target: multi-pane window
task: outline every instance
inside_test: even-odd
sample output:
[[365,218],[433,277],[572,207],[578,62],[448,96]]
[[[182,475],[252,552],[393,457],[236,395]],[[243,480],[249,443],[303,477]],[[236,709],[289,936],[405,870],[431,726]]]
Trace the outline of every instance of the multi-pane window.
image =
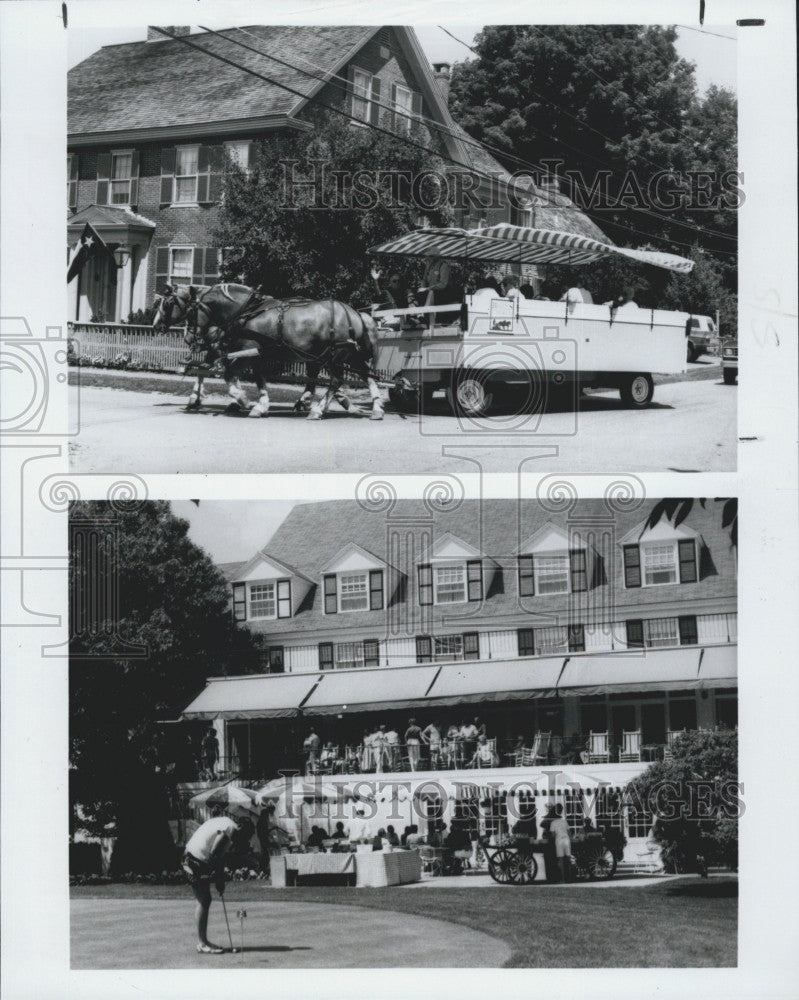
[[78,192],[78,172],[79,160],[77,154],[67,154],[67,179],[68,207],[73,210],[77,210]]
[[454,635],[442,636],[434,637],[434,660],[437,662],[444,662],[463,659],[463,636],[459,634]]
[[671,647],[679,644],[679,635],[677,618],[664,618],[645,621],[645,640],[646,646],[651,648],[666,647]]
[[325,575],[323,579],[323,592],[324,610],[326,614],[344,613],[365,610],[381,610],[384,606],[383,570],[365,570],[357,572]]
[[551,655],[556,655],[569,652],[585,652],[585,636],[583,624],[566,626],[555,626],[533,629],[517,629],[518,656]]
[[649,586],[675,583],[677,579],[677,569],[676,546],[672,544],[660,545],[649,544],[641,547],[643,562],[643,578],[645,586]]
[[169,279],[171,284],[192,284],[193,266],[194,248],[190,247],[186,248],[172,247],[170,251]]
[[132,152],[112,153],[109,203],[115,205],[126,205],[130,204],[132,170],[132,162],[133,156]]
[[340,575],[339,580],[339,611],[344,612],[364,610],[369,608],[368,577],[367,573]]
[[587,574],[586,553],[584,549],[576,549],[569,552],[541,555],[521,555],[518,559],[518,583],[520,596],[524,597],[572,592],[582,592],[587,590]]
[[624,546],[624,571],[626,587],[654,586],[696,582],[698,578],[697,551],[695,539],[682,539],[678,541],[662,543],[646,543]]
[[174,190],[173,200],[177,203],[197,203],[197,189],[199,169],[199,146],[177,147],[176,154]]
[[424,563],[418,567],[419,602],[422,606],[434,604],[450,604],[471,601],[481,601],[483,597],[483,575],[482,560],[476,559],[464,563],[433,566]]
[[350,669],[379,666],[379,645],[378,640],[365,640],[335,644],[335,669]]
[[535,651],[537,655],[549,655],[568,652],[568,629],[564,627],[550,627],[534,629],[534,639]]
[[395,119],[397,129],[406,132],[410,130],[412,120],[411,116],[413,111],[413,92],[408,88],[399,84],[394,84],[394,92],[393,107],[396,112]]
[[434,581],[435,601],[438,604],[466,602],[466,577],[465,566],[459,565],[457,566],[438,566],[434,568]]
[[627,643],[628,647],[640,647],[644,646],[648,648],[673,647],[680,645],[696,645],[698,641],[697,621],[695,616],[682,616],[678,618],[674,617],[654,619],[635,619],[626,621]]
[[275,583],[251,584],[249,589],[250,607],[249,618],[277,618],[276,587]]
[[554,555],[550,556],[534,556],[534,571],[536,592],[540,595],[567,593],[569,589],[569,560],[567,555]]
[[249,169],[250,143],[247,139],[242,141],[231,141],[225,143],[225,150],[229,160],[245,172]]
[[444,662],[479,659],[479,633],[466,633],[464,634],[453,634],[442,636],[416,636],[416,655],[417,663]]
[[351,114],[356,120],[366,122],[370,121],[370,107],[372,95],[372,75],[358,68],[354,68],[352,72],[352,95]]

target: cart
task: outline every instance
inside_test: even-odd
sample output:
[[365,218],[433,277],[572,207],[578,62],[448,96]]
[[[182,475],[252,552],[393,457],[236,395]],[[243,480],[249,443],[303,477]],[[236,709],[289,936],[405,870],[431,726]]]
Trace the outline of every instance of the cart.
[[[538,872],[537,854],[543,854],[552,848],[551,842],[541,839],[508,836],[500,845],[492,846],[486,840],[480,841],[488,862],[489,873],[493,880],[501,884],[528,885],[536,879]],[[602,831],[576,835],[572,840],[572,869],[574,879],[607,880],[614,876],[617,865],[617,856]]]
[[[394,381],[388,395],[398,409],[419,411],[437,390],[444,389],[455,414],[481,416],[515,389],[539,410],[552,394],[570,394],[575,404],[583,388],[616,388],[627,406],[637,409],[650,405],[654,389],[653,374],[679,374],[686,370],[686,341],[694,317],[685,312],[592,304],[585,302],[506,298],[486,287],[464,296],[459,318],[450,321],[459,304],[374,311],[378,324],[375,367]],[[429,228],[412,232],[371,250],[374,255],[412,258],[434,256],[481,266],[550,263],[580,265],[616,255],[680,273],[690,273],[693,261],[667,253],[616,247],[577,235],[502,224],[475,230]],[[407,328],[422,312],[427,319],[425,325]]]

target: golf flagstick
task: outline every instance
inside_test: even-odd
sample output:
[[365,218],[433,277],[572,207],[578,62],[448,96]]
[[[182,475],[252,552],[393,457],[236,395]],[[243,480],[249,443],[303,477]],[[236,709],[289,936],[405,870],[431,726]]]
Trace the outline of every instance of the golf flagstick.
[[241,936],[241,948],[242,962],[244,957],[244,920],[247,916],[247,911],[243,909],[237,910],[237,916],[240,920]]
[[220,894],[220,898],[222,902],[225,919],[229,938],[230,948],[231,953],[235,953],[236,950],[233,946],[232,941],[232,937],[224,896],[223,894]]

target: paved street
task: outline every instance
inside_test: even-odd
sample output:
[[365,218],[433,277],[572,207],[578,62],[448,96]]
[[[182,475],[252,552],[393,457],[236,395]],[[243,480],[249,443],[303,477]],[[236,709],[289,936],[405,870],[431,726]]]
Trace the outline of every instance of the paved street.
[[[454,418],[443,398],[435,400],[431,412],[421,418],[388,411],[382,423],[346,414],[335,402],[324,421],[311,423],[291,409],[299,391],[285,386],[275,387],[270,417],[258,420],[225,414],[226,397],[216,388],[199,414],[184,411],[191,383],[186,380],[81,373],[83,384],[71,388],[73,406],[80,405],[80,431],[72,447],[72,470],[87,473],[305,473],[334,472],[425,473],[477,471],[467,455],[473,455],[487,472],[514,471],[517,461],[543,447],[535,467],[543,472],[734,471],[736,467],[736,422],[737,388],[723,385],[717,366],[690,366],[695,379],[656,385],[653,406],[640,412],[625,408],[615,392],[595,392],[581,398],[579,413],[555,406],[542,415],[501,412],[479,421]],[[458,449],[459,455],[444,454],[444,449]]]

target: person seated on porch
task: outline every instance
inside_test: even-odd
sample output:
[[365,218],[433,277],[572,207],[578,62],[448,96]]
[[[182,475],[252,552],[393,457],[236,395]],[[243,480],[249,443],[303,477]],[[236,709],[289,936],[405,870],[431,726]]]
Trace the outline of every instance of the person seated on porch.
[[320,764],[323,770],[327,770],[332,771],[337,758],[337,754],[334,746],[332,742],[325,743],[320,756]]
[[486,767],[495,766],[496,763],[494,751],[484,735],[478,737],[477,746],[469,764],[470,767]]

